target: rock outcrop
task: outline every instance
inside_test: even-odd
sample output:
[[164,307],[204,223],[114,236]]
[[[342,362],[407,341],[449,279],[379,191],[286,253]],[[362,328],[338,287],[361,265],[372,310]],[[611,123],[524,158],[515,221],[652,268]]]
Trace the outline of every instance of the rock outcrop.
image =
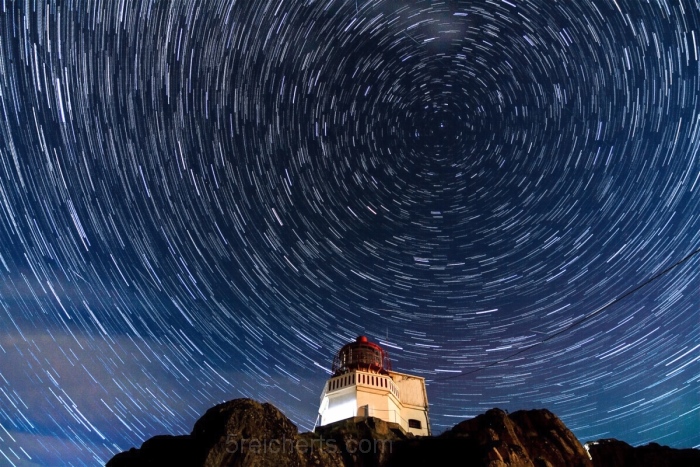
[[519,411],[509,415],[498,409],[492,409],[473,419],[461,422],[450,430],[435,438],[421,438],[398,444],[391,465],[425,465],[434,464],[439,455],[439,465],[467,465],[495,467],[554,467],[558,466],[577,467],[593,467],[586,451],[570,430],[553,414],[546,410]]
[[[397,425],[374,418],[356,418],[321,427],[312,433],[298,433],[297,427],[274,406],[247,399],[238,399],[215,406],[196,422],[191,434],[182,436],[155,436],[141,446],[116,455],[108,462],[107,467],[167,465],[216,467],[223,466],[258,467],[388,467],[434,465],[444,466],[525,467],[566,467],[700,465],[639,462],[624,449],[603,442],[591,447],[591,455],[613,459],[613,463],[592,462],[587,452],[577,439],[555,415],[546,410],[519,411],[509,415],[502,410],[493,409],[473,419],[462,422],[441,435],[434,437],[416,437],[406,433]],[[668,454],[660,453],[666,459],[672,458]]]
[[300,436],[296,426],[276,408],[270,404],[262,404],[249,399],[238,399],[212,407],[195,423],[192,434],[183,436],[157,436],[145,442],[140,449],[133,449],[116,455],[107,463],[108,467],[128,466],[132,467],[160,465],[194,466],[299,467],[310,465],[340,467],[345,466],[339,449],[334,451],[321,446],[313,446],[306,436]]
[[694,449],[674,449],[654,443],[643,446],[634,447],[622,441],[611,439],[605,439],[587,443],[586,447],[591,455],[594,467],[700,467],[700,450]]

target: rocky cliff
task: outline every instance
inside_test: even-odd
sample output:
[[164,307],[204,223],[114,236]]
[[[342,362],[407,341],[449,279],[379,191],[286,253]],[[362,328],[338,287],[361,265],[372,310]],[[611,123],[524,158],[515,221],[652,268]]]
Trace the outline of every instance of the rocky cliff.
[[[247,399],[237,399],[211,408],[197,421],[191,434],[180,436],[157,436],[147,441],[139,448],[118,454],[108,462],[107,467],[167,465],[195,466],[298,467],[382,467],[432,465],[440,466],[535,467],[586,467],[646,465],[676,465],[672,464],[634,464],[634,457],[614,454],[614,463],[592,462],[584,447],[557,417],[547,410],[518,411],[510,415],[499,409],[493,409],[473,419],[462,422],[440,436],[430,437],[416,437],[405,433],[396,425],[373,418],[349,420],[317,429],[314,433],[298,433],[297,427],[274,406]],[[613,446],[600,443],[592,447],[591,453]],[[609,451],[601,450],[601,456],[612,456]]]
[[674,449],[654,443],[643,446],[633,447],[622,441],[611,439],[606,439],[588,443],[586,445],[592,457],[594,467],[700,467],[700,450],[694,449]]

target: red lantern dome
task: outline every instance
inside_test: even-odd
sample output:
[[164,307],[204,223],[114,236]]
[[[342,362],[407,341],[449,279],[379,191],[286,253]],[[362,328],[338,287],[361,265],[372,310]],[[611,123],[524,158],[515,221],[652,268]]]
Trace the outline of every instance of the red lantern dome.
[[356,341],[343,346],[334,357],[332,369],[333,377],[356,369],[385,374],[391,369],[390,361],[387,352],[382,349],[379,345],[368,341],[367,337],[363,336],[359,336]]

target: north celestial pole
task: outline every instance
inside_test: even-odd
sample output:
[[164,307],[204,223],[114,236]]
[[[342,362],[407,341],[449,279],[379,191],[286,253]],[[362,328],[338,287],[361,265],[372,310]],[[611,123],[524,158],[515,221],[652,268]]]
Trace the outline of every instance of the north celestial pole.
[[[653,441],[676,447],[700,447],[700,260],[696,257],[567,332],[556,334],[700,248],[700,4],[692,0],[478,1],[133,1],[5,2],[0,12],[0,462],[7,465],[95,464],[158,433],[185,434],[210,405],[241,396],[274,403],[304,430],[312,427],[334,351],[363,333],[389,351],[395,369],[427,377],[432,429],[437,432],[495,406],[510,410],[545,407],[557,414],[582,442],[611,436],[637,445]],[[555,335],[524,353],[518,351]]]

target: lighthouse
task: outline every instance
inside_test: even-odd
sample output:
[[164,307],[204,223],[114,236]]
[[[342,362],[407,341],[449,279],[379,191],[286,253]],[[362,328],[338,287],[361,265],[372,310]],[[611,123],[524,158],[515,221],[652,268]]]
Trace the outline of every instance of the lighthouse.
[[321,395],[318,426],[325,426],[342,420],[351,419],[356,420],[373,417],[398,425],[403,431],[421,436],[430,436],[427,393],[424,378],[393,371],[387,352],[377,344],[371,342],[364,336],[359,336],[356,340],[343,346],[334,357],[331,376],[326,383]]

